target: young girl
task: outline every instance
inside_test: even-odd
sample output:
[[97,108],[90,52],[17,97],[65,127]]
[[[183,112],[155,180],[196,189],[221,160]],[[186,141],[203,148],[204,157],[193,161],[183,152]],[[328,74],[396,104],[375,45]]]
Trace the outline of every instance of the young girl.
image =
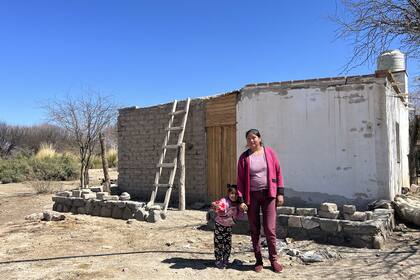
[[229,262],[229,258],[231,250],[232,224],[234,224],[239,215],[239,206],[237,194],[237,186],[228,184],[227,187],[227,196],[222,198],[219,200],[212,203],[212,207],[216,214],[215,220],[214,239],[214,250],[216,261],[216,266],[221,269],[226,267]]

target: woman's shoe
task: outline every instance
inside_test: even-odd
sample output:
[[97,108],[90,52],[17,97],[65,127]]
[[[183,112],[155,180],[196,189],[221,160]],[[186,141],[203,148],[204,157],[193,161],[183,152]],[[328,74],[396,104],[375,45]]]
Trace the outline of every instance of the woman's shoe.
[[277,273],[281,273],[283,270],[283,266],[279,263],[276,261],[272,261],[271,264],[271,266],[274,272]]

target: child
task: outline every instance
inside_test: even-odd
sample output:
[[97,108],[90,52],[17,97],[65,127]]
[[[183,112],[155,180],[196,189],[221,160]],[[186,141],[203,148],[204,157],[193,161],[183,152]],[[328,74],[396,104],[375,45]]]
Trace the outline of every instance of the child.
[[229,258],[231,249],[232,226],[239,215],[239,204],[237,200],[237,185],[233,185],[227,184],[227,196],[222,198],[219,200],[212,203],[212,207],[216,214],[215,220],[214,239],[214,250],[216,261],[216,266],[221,269],[225,268],[229,262]]

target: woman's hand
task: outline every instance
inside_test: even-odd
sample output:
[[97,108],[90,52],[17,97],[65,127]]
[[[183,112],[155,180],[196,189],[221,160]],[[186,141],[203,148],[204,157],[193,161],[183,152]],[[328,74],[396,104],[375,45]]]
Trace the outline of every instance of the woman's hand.
[[277,195],[276,202],[276,206],[282,206],[284,203],[284,196],[282,195]]
[[240,207],[240,209],[244,212],[248,210],[248,208],[246,204],[245,203],[241,203],[239,207]]

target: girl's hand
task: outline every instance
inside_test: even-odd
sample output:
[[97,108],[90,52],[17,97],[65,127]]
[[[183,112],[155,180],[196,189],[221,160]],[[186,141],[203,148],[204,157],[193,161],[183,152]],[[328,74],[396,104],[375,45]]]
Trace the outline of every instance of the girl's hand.
[[276,202],[276,206],[282,206],[284,203],[284,196],[282,195],[277,195]]
[[240,207],[240,209],[244,212],[248,210],[248,208],[246,204],[245,203],[241,203],[239,207]]

